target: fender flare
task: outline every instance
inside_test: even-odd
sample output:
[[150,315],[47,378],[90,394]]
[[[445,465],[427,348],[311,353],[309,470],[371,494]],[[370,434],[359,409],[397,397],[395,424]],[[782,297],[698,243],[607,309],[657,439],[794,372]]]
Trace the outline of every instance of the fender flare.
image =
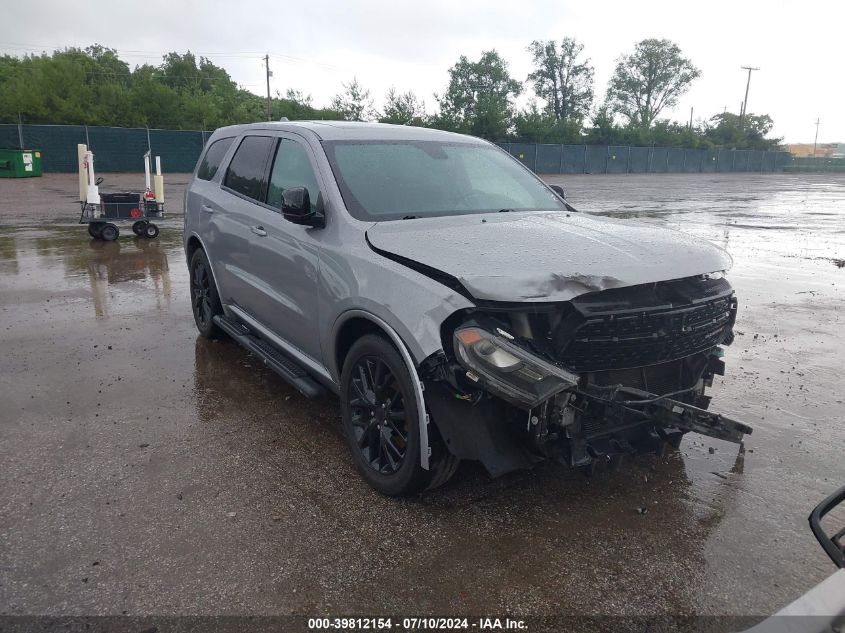
[[419,377],[416,366],[406,345],[394,328],[378,316],[360,309],[353,309],[345,312],[334,322],[333,333],[337,331],[348,319],[356,317],[367,319],[381,328],[394,344],[403,360],[410,375],[419,417],[418,423],[420,446],[420,464],[423,469],[430,470],[430,455],[431,451],[429,443],[428,426],[431,419],[426,410],[424,394],[424,387]]
[[225,313],[227,312],[227,308],[223,300],[223,296],[221,295],[218,283],[218,278],[209,251],[201,237],[195,232],[195,231],[191,231],[185,243],[186,259],[186,263],[189,268],[189,276],[190,274],[190,262],[187,256],[187,245],[193,237],[199,242],[200,247],[205,253],[208,260],[218,297]]

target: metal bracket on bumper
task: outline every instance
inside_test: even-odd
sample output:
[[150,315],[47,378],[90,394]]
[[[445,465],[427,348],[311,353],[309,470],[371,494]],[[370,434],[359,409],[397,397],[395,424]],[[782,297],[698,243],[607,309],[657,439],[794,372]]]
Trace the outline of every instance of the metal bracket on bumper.
[[[693,431],[700,434],[735,443],[741,443],[744,436],[753,433],[752,427],[717,413],[713,413],[687,403],[628,387],[623,387],[615,392],[614,398],[610,399],[588,392],[579,392],[582,398],[597,401],[612,407],[618,407],[620,411],[649,420],[661,426],[672,427],[685,431]],[[636,399],[624,400],[616,398],[619,393],[629,394]]]
[[654,421],[663,425],[675,427],[685,431],[693,431],[700,434],[735,443],[741,443],[744,435],[752,434],[753,428],[720,414],[709,412],[694,406],[666,398],[645,406],[644,413]]

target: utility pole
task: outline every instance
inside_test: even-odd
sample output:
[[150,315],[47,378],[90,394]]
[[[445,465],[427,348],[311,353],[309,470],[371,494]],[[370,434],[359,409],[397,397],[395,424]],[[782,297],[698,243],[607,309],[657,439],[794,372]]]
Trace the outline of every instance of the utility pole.
[[756,70],[760,70],[760,68],[754,67],[748,67],[744,66],[740,68],[748,71],[748,76],[745,94],[745,98],[743,102],[742,110],[740,114],[740,127],[742,126],[747,109],[747,105],[748,95],[750,85],[751,73]]
[[270,121],[271,119],[271,106],[270,83],[270,78],[272,74],[269,68],[269,54],[265,54],[264,62],[265,60],[266,78],[267,100],[267,120]]
[[814,157],[816,157],[817,142],[818,136],[818,132],[820,121],[820,120],[817,116],[817,120],[815,123],[816,129],[814,141],[813,156]]
[[690,112],[689,129],[692,130],[693,122],[693,112],[694,110],[692,106],[691,105]]

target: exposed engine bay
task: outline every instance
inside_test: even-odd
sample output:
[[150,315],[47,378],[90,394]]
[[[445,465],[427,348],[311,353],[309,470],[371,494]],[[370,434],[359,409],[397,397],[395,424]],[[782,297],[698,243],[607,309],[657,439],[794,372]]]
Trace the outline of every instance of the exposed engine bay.
[[752,428],[709,411],[710,397],[704,393],[716,375],[724,375],[723,348],[732,343],[737,301],[730,285],[719,273],[587,293],[564,302],[530,303],[479,302],[476,308],[459,311],[442,324],[443,352],[427,359],[422,368],[428,406],[447,445],[458,457],[481,460],[493,475],[528,466],[538,459],[550,458],[573,467],[590,467],[638,453],[662,451],[667,445],[677,446],[685,432],[692,431],[739,443]]

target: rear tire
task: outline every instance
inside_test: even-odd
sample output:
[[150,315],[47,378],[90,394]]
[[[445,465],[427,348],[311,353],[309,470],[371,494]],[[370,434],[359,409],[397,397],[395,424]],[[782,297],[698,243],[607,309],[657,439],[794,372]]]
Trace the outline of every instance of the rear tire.
[[139,237],[143,237],[147,223],[141,220],[133,223],[132,228],[134,234]]
[[382,494],[395,497],[412,495],[426,489],[442,485],[454,474],[458,461],[444,446],[433,425],[429,425],[429,441],[431,452],[428,471],[421,467],[419,427],[419,414],[410,375],[404,361],[393,345],[383,337],[376,335],[366,335],[355,342],[346,357],[341,375],[341,393],[342,423],[357,469],[368,484]]
[[100,234],[101,230],[104,225],[101,223],[94,222],[88,224],[88,232],[91,237],[95,239],[101,239]]
[[223,314],[222,306],[217,292],[217,288],[209,262],[204,251],[200,248],[195,251],[190,259],[189,270],[192,312],[198,329],[201,335],[206,338],[213,339],[221,337],[223,333],[213,320],[214,316]]
[[159,234],[159,227],[155,224],[149,223],[145,226],[143,235],[149,239],[155,239]]

